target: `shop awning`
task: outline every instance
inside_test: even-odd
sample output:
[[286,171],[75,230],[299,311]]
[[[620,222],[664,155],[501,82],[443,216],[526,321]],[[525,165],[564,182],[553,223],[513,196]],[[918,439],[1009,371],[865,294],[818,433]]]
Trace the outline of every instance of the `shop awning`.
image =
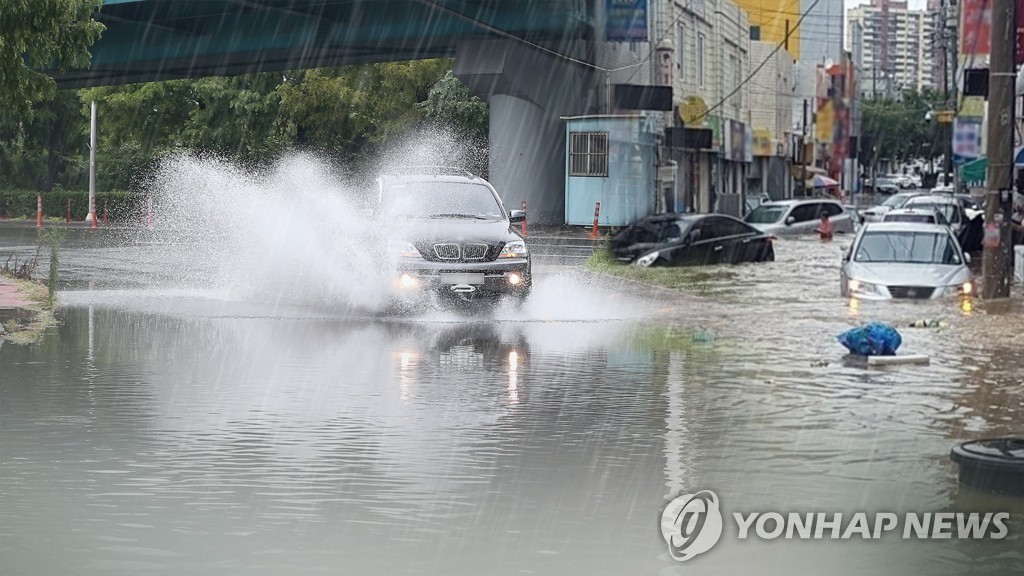
[[960,167],[959,171],[959,175],[961,182],[968,186],[984,186],[986,180],[987,164],[987,157],[982,157],[967,163]]

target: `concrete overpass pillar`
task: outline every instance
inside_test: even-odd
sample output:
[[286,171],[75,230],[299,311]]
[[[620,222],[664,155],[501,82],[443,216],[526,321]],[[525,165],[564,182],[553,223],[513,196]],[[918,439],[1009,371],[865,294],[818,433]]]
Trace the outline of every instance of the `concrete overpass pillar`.
[[589,69],[514,41],[475,40],[461,43],[457,50],[454,73],[458,78],[489,103],[490,139],[489,178],[509,208],[517,208],[524,199],[527,203],[528,221],[540,224],[564,224],[565,156],[565,126],[562,117],[592,113],[596,110],[597,76]]

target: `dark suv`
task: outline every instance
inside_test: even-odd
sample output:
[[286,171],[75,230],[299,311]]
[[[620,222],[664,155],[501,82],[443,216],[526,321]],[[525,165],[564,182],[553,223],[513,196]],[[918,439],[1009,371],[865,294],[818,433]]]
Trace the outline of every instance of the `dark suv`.
[[530,255],[524,240],[513,228],[513,224],[522,222],[527,215],[521,210],[506,211],[495,189],[485,180],[467,172],[448,168],[418,168],[414,174],[390,174],[377,177],[377,199],[375,211],[383,227],[390,236],[389,252],[396,276],[394,286],[398,295],[407,301],[429,291],[458,300],[473,300],[477,298],[511,296],[523,301],[529,295],[532,284]]

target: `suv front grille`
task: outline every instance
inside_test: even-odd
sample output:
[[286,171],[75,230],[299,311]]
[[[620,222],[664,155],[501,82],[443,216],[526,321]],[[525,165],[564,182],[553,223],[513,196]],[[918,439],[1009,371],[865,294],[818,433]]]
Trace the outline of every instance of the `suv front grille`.
[[492,261],[496,259],[498,252],[498,248],[481,242],[473,242],[463,244],[452,242],[428,244],[422,247],[421,251],[427,260],[445,262],[473,262]]
[[926,299],[931,298],[935,289],[931,287],[909,286],[889,286],[888,289],[893,298]]
[[466,244],[462,246],[462,257],[466,260],[482,260],[487,254],[489,247],[485,244]]
[[462,255],[460,247],[458,244],[450,243],[440,243],[434,244],[433,248],[434,252],[438,259],[449,261],[459,260]]

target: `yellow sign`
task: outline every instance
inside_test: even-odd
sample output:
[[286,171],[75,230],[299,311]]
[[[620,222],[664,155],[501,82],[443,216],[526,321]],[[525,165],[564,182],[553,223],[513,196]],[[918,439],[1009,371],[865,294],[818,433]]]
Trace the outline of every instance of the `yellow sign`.
[[817,140],[823,142],[833,142],[835,127],[835,117],[833,103],[830,101],[826,101],[817,112],[815,119],[815,135]]
[[951,110],[941,110],[936,113],[937,121],[939,123],[946,124],[953,123],[955,115],[955,111]]
[[964,118],[983,118],[985,110],[985,102],[984,97],[978,96],[969,96],[964,98],[958,116]]
[[753,156],[758,157],[772,156],[772,135],[770,129],[754,129],[753,134]]
[[687,127],[691,127],[702,126],[708,114],[708,109],[703,99],[697,96],[688,96],[679,104],[679,118],[683,125]]

